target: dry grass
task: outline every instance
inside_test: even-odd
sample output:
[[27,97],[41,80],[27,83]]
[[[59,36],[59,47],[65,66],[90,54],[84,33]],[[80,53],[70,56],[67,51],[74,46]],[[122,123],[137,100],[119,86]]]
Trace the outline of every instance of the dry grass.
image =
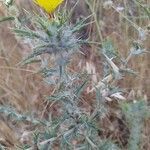
[[[53,91],[43,83],[41,76],[37,73],[38,69],[38,65],[28,65],[21,68],[17,65],[30,51],[30,47],[18,40],[10,30],[11,23],[4,22],[0,24],[0,105],[10,105],[16,108],[17,111],[25,113],[30,112],[35,112],[40,117],[47,116],[47,108],[44,97]],[[88,26],[85,30],[85,37],[89,35],[92,41],[99,41],[107,38],[111,38],[118,52],[121,56],[126,57],[131,46],[132,41],[138,39],[138,33],[134,26],[113,8],[108,9],[104,9],[100,3],[102,2],[94,0],[96,4],[93,4],[93,8],[99,15],[97,17],[101,27],[94,24]],[[133,76],[128,76],[118,83],[118,85],[127,90],[128,99],[144,98],[149,101],[150,96],[150,77],[149,79],[150,72],[149,67],[150,69],[149,53],[133,58],[128,65],[139,73],[137,77]],[[0,116],[0,143],[8,147],[13,150],[15,146],[23,142],[29,142],[33,132],[35,126],[18,123],[15,128],[9,120]],[[101,65],[102,63],[101,57],[97,55],[97,46],[93,45],[93,46],[82,48],[84,55],[76,57],[71,65],[70,69],[75,72],[79,69],[85,69],[90,74],[94,74],[91,78],[93,84],[101,79],[103,73]],[[114,117],[113,113],[117,112],[116,104],[110,104],[110,110],[113,114],[108,119],[103,121],[102,125],[104,128],[104,132],[100,134],[104,137],[110,137],[118,142],[117,143],[126,145],[126,140],[129,132],[126,127],[123,131],[122,126],[125,128],[124,121]],[[149,127],[150,123],[147,119],[143,133],[143,139],[142,150],[148,150],[150,147],[150,131]],[[135,18],[132,18],[135,23],[139,26],[145,28],[150,24],[149,19],[136,19],[136,16],[140,15],[142,10],[139,6],[132,11],[135,13]],[[86,11],[87,8],[84,2],[81,0],[76,9],[75,17],[82,16],[80,15],[86,16],[91,13],[90,10]],[[32,12],[35,8],[31,2],[25,1],[17,1],[19,8],[24,8]],[[94,94],[89,95],[85,92],[83,96],[89,109],[92,104],[91,100]],[[129,4],[131,0],[122,0],[122,4],[126,10],[126,16],[129,10],[134,8]],[[149,43],[150,36],[148,35],[147,39],[141,44],[146,50],[150,49],[150,41]],[[0,3],[0,16],[6,15],[6,11]],[[149,1],[143,1],[143,5],[148,5]],[[121,2],[115,1],[116,6]],[[93,20],[94,17],[90,19]],[[99,32],[99,27],[101,28]],[[106,124],[108,128],[106,129]]]

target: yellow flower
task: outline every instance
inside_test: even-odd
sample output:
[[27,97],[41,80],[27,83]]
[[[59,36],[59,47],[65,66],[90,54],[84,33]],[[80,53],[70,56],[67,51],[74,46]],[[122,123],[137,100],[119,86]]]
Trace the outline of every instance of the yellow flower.
[[53,13],[58,6],[64,1],[62,0],[34,0],[36,4],[37,4],[42,8],[49,14]]

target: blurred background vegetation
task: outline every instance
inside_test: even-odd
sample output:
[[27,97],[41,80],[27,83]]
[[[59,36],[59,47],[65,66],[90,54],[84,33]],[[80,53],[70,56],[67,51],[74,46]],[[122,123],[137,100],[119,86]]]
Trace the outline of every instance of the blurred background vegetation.
[[[105,78],[119,70],[116,74],[115,79],[108,79],[107,86],[112,85],[114,90],[108,91],[104,91],[99,94],[105,94],[105,104],[107,107],[108,114],[101,118],[97,123],[102,130],[98,131],[98,136],[102,139],[108,139],[113,141],[116,145],[122,149],[137,150],[137,149],[146,150],[150,150],[150,120],[145,118],[150,96],[150,77],[150,63],[149,59],[150,39],[150,0],[85,0],[67,0],[58,10],[68,10],[74,7],[73,13],[70,19],[70,24],[74,24],[80,20],[88,18],[84,23],[88,24],[77,32],[82,40],[88,40],[87,44],[80,45],[80,53],[74,54],[69,65],[69,69],[73,73],[85,72],[91,77],[88,77],[89,82],[82,92],[81,97],[83,101],[83,108],[87,114],[93,114],[94,110],[95,100],[98,94],[94,89],[99,88],[98,84],[105,82]],[[20,62],[26,58],[31,53],[32,45],[31,41],[25,40],[24,42],[13,33],[11,29],[16,27],[15,20],[13,21],[4,21],[0,23],[0,105],[2,106],[0,109],[0,144],[4,147],[14,150],[17,145],[29,144],[34,150],[36,144],[37,130],[47,130],[37,123],[41,119],[48,120],[50,111],[57,114],[60,106],[58,105],[51,109],[51,104],[47,103],[45,96],[50,96],[55,88],[51,88],[43,82],[43,78],[39,72],[40,64],[29,64],[19,67]],[[33,3],[32,0],[26,0],[24,1],[16,0],[14,7],[7,8],[0,0],[0,17],[17,16],[23,26],[27,27],[32,30],[34,27],[28,14],[44,14],[42,10]],[[111,148],[104,147],[104,143],[98,148],[87,138],[87,141],[93,146],[89,147],[83,147],[83,149],[104,149],[106,150]],[[6,110],[4,106],[12,106],[15,110],[10,109]],[[75,140],[72,142],[73,146],[81,142]],[[19,114],[25,114],[31,118],[25,118]],[[115,58],[115,67],[110,58]],[[117,75],[123,72],[123,77],[119,78]],[[121,95],[119,91],[114,92],[117,88],[121,89]],[[60,149],[55,142],[55,149]],[[113,73],[107,68],[112,67]],[[119,103],[125,100],[126,104]],[[11,119],[12,116],[18,119]],[[22,122],[16,120],[26,120]],[[69,148],[72,149],[81,149],[79,148]],[[138,137],[141,133],[141,139]],[[63,149],[69,149],[68,146]],[[136,106],[131,105],[135,103]],[[39,118],[35,120],[32,118]],[[107,63],[104,62],[105,58]],[[128,103],[132,103],[130,106]]]

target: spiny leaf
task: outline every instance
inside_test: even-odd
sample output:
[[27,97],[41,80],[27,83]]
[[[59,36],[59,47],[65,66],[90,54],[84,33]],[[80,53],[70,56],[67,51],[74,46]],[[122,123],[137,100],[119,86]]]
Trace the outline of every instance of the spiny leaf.
[[11,16],[6,16],[8,17],[0,17],[0,22],[9,21],[11,21],[15,19],[15,18]]

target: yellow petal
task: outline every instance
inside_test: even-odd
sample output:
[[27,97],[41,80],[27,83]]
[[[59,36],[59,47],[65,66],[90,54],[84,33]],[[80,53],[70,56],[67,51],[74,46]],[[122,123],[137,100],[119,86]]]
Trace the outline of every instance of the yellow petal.
[[57,7],[64,1],[62,0],[34,0],[34,2],[40,6],[42,8],[48,13],[50,13],[54,12]]

